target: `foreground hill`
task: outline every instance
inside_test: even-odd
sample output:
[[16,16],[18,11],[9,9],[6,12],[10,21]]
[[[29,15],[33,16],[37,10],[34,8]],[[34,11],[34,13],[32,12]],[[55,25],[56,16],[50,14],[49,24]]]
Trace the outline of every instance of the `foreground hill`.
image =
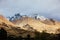
[[[27,35],[27,34],[30,34],[31,35],[34,34],[35,30],[37,30],[38,32],[46,31],[47,33],[59,34],[60,33],[60,22],[54,20],[52,21],[52,20],[44,20],[45,21],[38,20],[30,17],[23,17],[17,20],[15,20],[11,22],[4,17],[4,16],[0,15],[0,30],[2,28],[6,30],[8,35],[20,36],[19,35]],[[53,22],[54,21],[54,22]]]
[[12,23],[4,17],[5,16],[0,15],[0,23],[5,23],[11,25],[15,25]]
[[2,27],[5,31],[6,31],[8,36],[13,36],[18,37],[19,36],[26,37],[28,34],[31,35],[32,38],[34,36],[34,32],[32,31],[30,31],[22,29],[11,22],[7,20],[4,16],[0,15],[0,31]]

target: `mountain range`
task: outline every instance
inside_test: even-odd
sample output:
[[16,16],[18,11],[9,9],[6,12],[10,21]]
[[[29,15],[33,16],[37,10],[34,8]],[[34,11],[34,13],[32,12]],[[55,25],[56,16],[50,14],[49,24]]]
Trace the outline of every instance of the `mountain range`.
[[[60,32],[60,22],[53,19],[45,18],[44,20],[38,19],[40,18],[36,19],[31,17],[25,16],[19,17],[19,19],[16,19],[11,21],[7,20],[7,18],[2,15],[0,15],[0,30],[2,28],[6,30],[8,34],[9,35],[13,35],[18,36],[23,34],[23,35],[27,34],[25,35],[29,34],[33,35],[33,31],[34,33],[36,29],[38,32],[46,31],[48,33],[59,34]],[[42,19],[43,19],[43,18],[42,17]],[[30,34],[30,32],[31,32],[31,33]]]

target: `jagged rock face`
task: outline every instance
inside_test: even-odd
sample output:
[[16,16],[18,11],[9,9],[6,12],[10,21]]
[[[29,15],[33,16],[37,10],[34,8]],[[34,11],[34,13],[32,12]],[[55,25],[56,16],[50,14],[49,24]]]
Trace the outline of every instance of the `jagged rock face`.
[[[47,33],[52,33],[57,34],[56,31],[56,30],[60,28],[60,22],[58,22],[54,20],[49,20],[51,19],[42,21],[38,20],[28,17],[23,17],[23,18],[17,21],[18,20],[13,21],[14,24],[22,28],[22,29],[26,29],[24,28],[24,24],[25,25],[28,25],[26,24],[31,25],[29,26],[36,30],[40,32],[41,32],[45,30],[46,30]],[[26,27],[28,26],[25,26]]]
[[43,21],[41,21],[41,22],[48,25],[55,25],[55,23],[56,21],[52,19],[47,19]]
[[23,26],[24,29],[30,31],[36,31],[28,24],[27,24]]
[[37,20],[38,19],[42,21],[47,20],[45,19],[48,19],[43,16],[37,16]]

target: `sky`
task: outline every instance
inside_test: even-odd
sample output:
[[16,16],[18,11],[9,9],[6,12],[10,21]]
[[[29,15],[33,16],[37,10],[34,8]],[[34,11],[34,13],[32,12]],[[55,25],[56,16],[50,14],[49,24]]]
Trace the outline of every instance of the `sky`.
[[5,16],[12,16],[17,13],[20,13],[22,15],[28,15],[39,14],[40,16],[44,16],[49,18],[53,18],[59,20],[60,20],[60,0],[0,0],[0,14],[4,15]]

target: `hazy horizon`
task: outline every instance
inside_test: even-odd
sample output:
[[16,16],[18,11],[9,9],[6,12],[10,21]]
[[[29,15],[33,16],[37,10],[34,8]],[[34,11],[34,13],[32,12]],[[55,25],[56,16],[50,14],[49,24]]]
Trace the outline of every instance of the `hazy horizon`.
[[49,18],[53,18],[59,20],[60,20],[60,1],[58,0],[0,0],[0,14],[3,14],[5,16],[12,16],[17,13],[21,13],[23,15],[27,15],[38,14],[42,16],[48,17]]

